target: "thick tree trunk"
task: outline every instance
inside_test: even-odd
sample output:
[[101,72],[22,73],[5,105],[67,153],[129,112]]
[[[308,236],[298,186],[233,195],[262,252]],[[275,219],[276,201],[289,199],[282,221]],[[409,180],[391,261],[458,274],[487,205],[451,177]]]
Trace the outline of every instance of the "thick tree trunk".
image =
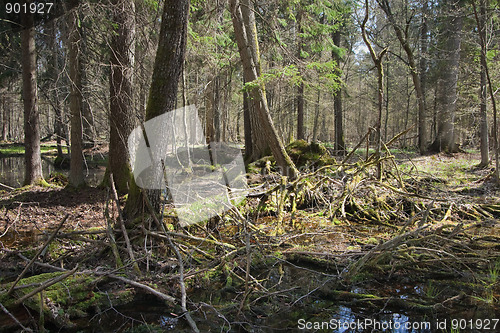
[[[248,44],[245,54],[246,57],[251,57],[247,60],[253,62],[257,77],[261,75],[260,51],[259,48],[253,4],[250,0],[244,0],[241,2],[240,13],[242,17],[241,21],[243,32],[245,33],[244,37]],[[264,125],[260,119],[257,107],[261,107],[259,102],[254,100],[254,92],[248,91],[248,94],[250,102],[250,116],[252,144],[253,145],[252,154],[250,158],[250,162],[256,160],[271,153],[270,145],[264,134]],[[244,80],[248,83],[252,81],[250,73],[244,71]],[[265,89],[263,92],[267,104],[267,99],[265,96]],[[242,57],[241,52],[239,57]]]
[[451,3],[447,6],[449,11],[447,15],[445,30],[443,34],[444,53],[442,55],[439,68],[441,68],[440,78],[438,80],[438,106],[437,133],[435,141],[431,144],[430,151],[437,152],[443,151],[452,152],[458,151],[458,146],[455,141],[455,129],[454,125],[456,113],[457,87],[459,69],[463,15],[459,12],[460,8],[459,6],[460,0],[456,3]]
[[21,14],[21,19],[22,29],[21,36],[23,93],[24,114],[25,150],[25,174],[24,185],[28,185],[37,183],[43,180],[40,146],[40,126],[38,106],[36,63],[35,34],[33,15],[29,13]]
[[127,143],[128,137],[137,124],[134,110],[133,85],[135,42],[135,8],[133,0],[113,0],[112,4],[113,16],[113,20],[117,27],[111,42],[111,56],[110,61],[111,65],[110,86],[110,136],[109,159],[108,171],[112,173],[118,193],[123,194],[127,192],[132,178],[128,157],[128,150]]
[[[252,18],[247,16],[251,13],[249,0],[245,0],[241,7],[238,0],[229,0],[230,9],[237,43],[243,67],[243,70],[246,82],[255,82],[258,78],[259,59],[257,38],[255,22]],[[256,133],[259,124],[261,128],[262,137],[267,142],[279,167],[282,169],[282,173],[293,179],[297,177],[298,171],[288,155],[276,132],[270,115],[263,85],[254,88],[250,92],[253,106],[251,115],[252,125],[252,133]],[[256,151],[259,151],[261,147],[258,142],[252,141],[257,144],[254,147],[254,157]],[[248,15],[242,15],[244,11]],[[249,21],[249,25],[244,23]]]
[[78,29],[78,18],[77,9],[74,9],[70,15],[70,30],[68,38],[69,77],[70,81],[70,103],[71,125],[71,149],[70,172],[69,181],[72,186],[78,187],[84,184],[83,167],[83,159],[82,124],[82,93],[80,53],[79,46],[81,38]]
[[[151,86],[146,109],[146,121],[156,117],[164,113],[174,110],[176,105],[178,85],[182,70],[185,56],[187,37],[187,28],[190,0],[165,0],[163,10],[162,21]],[[142,198],[141,191],[133,180],[132,180],[128,198],[125,207],[125,213],[129,219],[141,214],[142,202]],[[160,209],[158,204],[160,192],[157,190],[152,190],[148,193],[156,209]]]

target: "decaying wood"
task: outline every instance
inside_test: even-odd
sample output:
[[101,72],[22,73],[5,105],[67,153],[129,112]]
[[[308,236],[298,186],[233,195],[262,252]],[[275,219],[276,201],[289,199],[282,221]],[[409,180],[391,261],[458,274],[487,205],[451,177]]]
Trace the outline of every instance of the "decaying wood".
[[53,279],[51,279],[45,282],[37,288],[34,289],[34,290],[20,298],[20,299],[16,300],[15,304],[20,304],[25,300],[53,285],[65,279],[76,272],[78,268],[77,264],[74,269],[57,277]]

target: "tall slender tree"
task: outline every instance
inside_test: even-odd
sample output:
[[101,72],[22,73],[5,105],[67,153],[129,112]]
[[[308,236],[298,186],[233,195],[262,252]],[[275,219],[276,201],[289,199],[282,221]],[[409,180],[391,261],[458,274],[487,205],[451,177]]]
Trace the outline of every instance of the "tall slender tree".
[[81,38],[78,28],[79,17],[78,16],[78,7],[70,11],[69,18],[68,53],[69,68],[70,90],[71,137],[71,149],[70,172],[69,181],[72,186],[79,187],[85,183],[83,172],[83,164],[84,160],[83,151],[82,102],[82,89],[80,53],[79,45]]
[[[480,102],[479,114],[480,120],[480,140],[481,160],[480,165],[485,168],[489,163],[489,139],[487,115],[487,92],[488,92],[486,71],[487,65],[487,59],[486,55],[487,51],[486,46],[486,14],[487,0],[479,0],[479,14],[477,17],[478,32],[480,35],[480,45],[481,49],[480,58],[480,88],[479,92]],[[478,10],[474,7],[476,15]],[[476,8],[475,1],[472,5]]]
[[[38,102],[36,62],[35,34],[34,19],[33,14],[28,11],[21,13],[21,19],[22,29],[21,33],[22,67],[23,95],[24,112],[25,152],[25,175],[24,184],[28,185],[37,183],[43,180],[40,145],[40,124],[38,106]],[[28,4],[28,9],[31,1],[23,1],[23,3]]]
[[[383,83],[384,79],[383,64],[383,58],[387,51],[387,48],[382,49],[379,53],[376,53],[367,35],[366,28],[366,24],[369,18],[369,5],[368,0],[365,0],[365,14],[362,23],[361,22],[362,37],[365,44],[368,49],[372,59],[377,71],[377,113],[376,122],[374,127],[375,131],[375,140],[376,148],[375,154],[380,156],[381,142],[381,127],[382,113],[384,97],[384,87]],[[377,178],[381,179],[382,173],[382,166],[380,162],[377,165]]]
[[137,120],[134,110],[133,87],[135,43],[135,6],[133,0],[112,0],[111,4],[113,15],[113,21],[115,28],[112,35],[110,54],[111,69],[110,74],[110,135],[109,158],[108,172],[112,172],[117,191],[121,194],[127,193],[132,177],[131,171],[128,159],[128,151],[127,142],[128,136],[136,126]]
[[[409,35],[409,28],[411,21],[405,20],[403,27],[398,21],[393,13],[389,0],[376,0],[386,15],[390,23],[393,28],[398,39],[407,56],[408,65],[415,89],[418,107],[418,142],[420,153],[424,154],[427,150],[427,139],[426,112],[424,93],[421,84],[421,80],[419,76],[417,64],[414,53],[410,44]],[[405,10],[409,10],[406,7]]]

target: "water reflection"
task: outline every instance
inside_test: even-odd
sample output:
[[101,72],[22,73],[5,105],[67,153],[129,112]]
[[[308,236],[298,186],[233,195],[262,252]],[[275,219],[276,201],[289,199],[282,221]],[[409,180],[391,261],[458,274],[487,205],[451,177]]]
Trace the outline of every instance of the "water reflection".
[[[13,187],[21,187],[24,180],[24,156],[15,156],[9,157],[0,158],[0,183]],[[95,186],[101,182],[104,175],[104,168],[97,168],[93,169],[89,168],[84,170],[85,179],[88,185]],[[55,168],[52,162],[47,159],[42,159],[42,169],[44,178],[48,178],[52,172],[57,172],[67,176],[69,175],[69,170]]]

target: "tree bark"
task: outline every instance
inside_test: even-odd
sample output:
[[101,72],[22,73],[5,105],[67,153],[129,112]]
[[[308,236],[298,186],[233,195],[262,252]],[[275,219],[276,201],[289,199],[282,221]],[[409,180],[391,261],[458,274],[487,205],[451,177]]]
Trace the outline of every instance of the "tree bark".
[[[242,37],[247,41],[247,45],[245,56],[250,56],[249,61],[253,62],[257,77],[261,75],[261,69],[260,54],[253,4],[250,0],[242,0],[240,10],[242,18],[241,17],[242,31],[246,34]],[[257,107],[260,103],[254,100],[253,92],[248,91],[248,95],[250,98],[250,114],[251,132],[253,148],[251,157],[249,161],[253,161],[258,159],[271,153],[270,145],[264,134],[264,125],[260,119]],[[253,79],[249,79],[249,73],[244,71],[243,75],[246,82],[249,83],[253,81]],[[267,100],[265,90],[262,91],[267,104]],[[242,56],[240,52],[240,57]]]
[[[37,79],[36,66],[35,32],[33,14],[29,13],[21,13],[21,20],[22,28],[21,37],[23,92],[24,118],[25,146],[25,174],[24,185],[29,185],[37,183],[43,180],[40,146],[40,125],[38,107]],[[29,1],[24,1],[29,7]]]
[[[487,64],[486,51],[486,46],[481,42],[481,47],[480,62],[481,66],[480,71],[480,92],[479,90],[480,104],[479,116],[480,118],[480,141],[481,161],[480,166],[484,167],[489,164],[489,138],[487,116],[487,81],[486,72]],[[480,14],[478,17],[478,32],[482,41],[486,41],[486,6],[487,8],[486,0],[479,0],[479,6]]]
[[[251,112],[250,110],[249,95],[247,91],[243,91],[243,102],[244,124],[244,131],[245,153],[245,160],[248,161],[250,160],[253,154],[253,150],[252,135],[250,116]],[[246,83],[245,81],[242,83]]]
[[[498,133],[497,116],[497,112],[496,101],[494,93],[488,66],[487,61],[485,61],[484,64],[484,70],[485,74],[492,105],[493,111],[493,123],[494,139],[495,161],[495,180],[498,185],[500,182],[500,161],[499,150]],[[483,35],[479,33],[481,48],[481,50],[486,60],[486,59],[487,45]],[[478,15],[475,1],[472,2],[474,13],[475,18],[478,26],[478,30],[480,31],[480,19]],[[482,14],[486,14],[486,3],[483,7],[484,11],[480,10]]]
[[[297,139],[302,141],[305,137],[304,128],[304,84],[302,81],[297,88]],[[299,62],[298,67],[300,72],[301,72],[303,56],[302,58],[302,45],[303,43],[301,35],[303,33],[302,22],[302,8],[299,6],[297,17],[297,58]]]
[[82,122],[82,92],[80,52],[79,47],[81,37],[78,28],[78,17],[77,8],[72,10],[70,17],[70,30],[68,38],[69,77],[70,81],[70,98],[71,130],[71,148],[70,171],[69,181],[72,186],[77,187],[84,185],[83,167]]
[[[250,83],[256,81],[258,78],[260,58],[258,52],[258,46],[255,22],[250,15],[250,0],[245,0],[241,7],[238,0],[229,0],[230,11],[232,18],[233,26],[245,77],[245,81]],[[261,84],[257,87],[253,87],[250,92],[253,107],[251,116],[252,120],[258,120],[258,122],[252,121],[251,129],[253,133],[257,131],[257,124],[262,130],[262,138],[265,139],[278,165],[282,170],[283,174],[288,176],[293,179],[297,177],[298,171],[288,155],[276,132],[268,109],[264,86]],[[261,147],[262,141],[254,142],[254,155]]]
[[62,108],[61,101],[59,95],[59,87],[58,85],[60,73],[59,66],[59,54],[58,52],[59,48],[57,42],[57,28],[56,21],[52,20],[50,24],[50,34],[49,38],[50,48],[52,51],[50,69],[51,73],[51,80],[52,100],[51,104],[54,111],[54,133],[56,138],[57,152],[57,157],[62,158],[63,156],[61,141],[63,135],[62,131],[63,127],[62,120]]
[[[343,91],[342,87],[335,92],[334,99],[334,113],[335,149],[336,154],[344,155],[346,151],[346,147],[344,139],[343,122],[343,118],[342,95]],[[341,33],[338,29],[332,36],[333,42],[337,47],[341,47]],[[337,61],[337,66],[340,66],[341,57],[336,52],[332,51],[332,58]]]
[[[146,110],[146,121],[156,117],[164,113],[174,110],[176,105],[178,85],[182,70],[185,56],[187,37],[187,31],[190,0],[166,0],[164,3],[161,26],[152,79]],[[133,180],[132,180],[128,198],[125,207],[126,218],[133,218],[137,216],[141,213],[142,203],[142,196],[141,191]],[[157,190],[152,190],[147,194],[150,195],[155,209],[160,209],[158,204],[160,192]]]
[[110,61],[111,65],[110,80],[110,138],[108,171],[112,173],[118,193],[123,194],[127,192],[132,178],[131,168],[129,164],[127,139],[129,135],[135,127],[137,123],[134,110],[133,86],[135,41],[135,6],[133,0],[112,0],[113,20],[118,28],[114,31],[111,43],[111,56]]
[[442,43],[444,50],[439,66],[442,70],[438,82],[438,106],[437,133],[436,138],[430,147],[430,151],[437,152],[445,151],[450,152],[456,152],[459,148],[455,141],[455,129],[454,125],[456,113],[457,90],[457,86],[459,70],[462,28],[463,24],[463,17],[460,11],[461,7],[461,0],[453,3],[446,3],[446,9],[448,9]]

